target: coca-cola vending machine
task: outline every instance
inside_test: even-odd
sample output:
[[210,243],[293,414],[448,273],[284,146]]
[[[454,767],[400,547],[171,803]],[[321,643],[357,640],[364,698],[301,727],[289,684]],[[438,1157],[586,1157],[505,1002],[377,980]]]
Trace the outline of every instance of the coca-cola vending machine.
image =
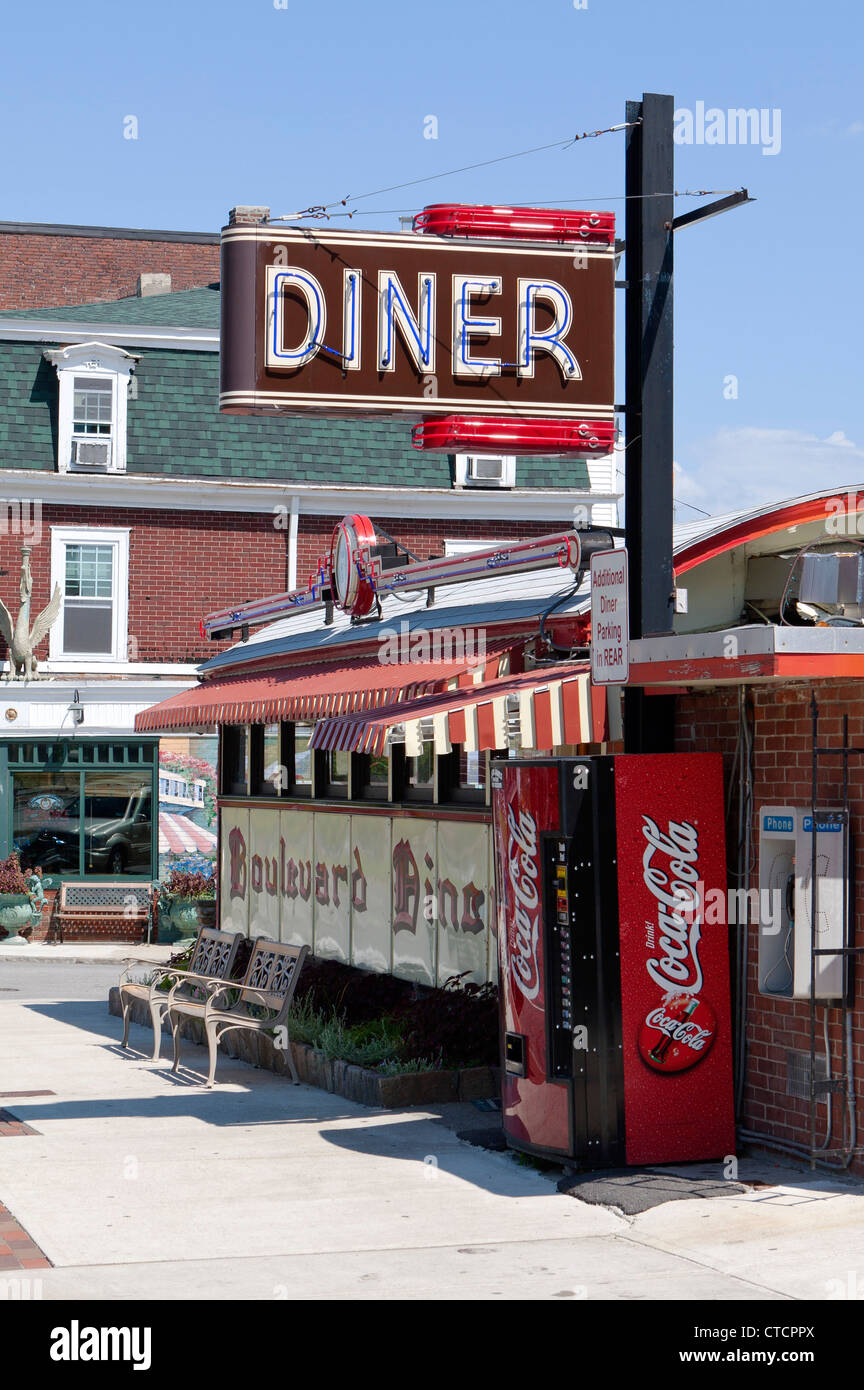
[[720,754],[627,755],[493,761],[492,777],[503,1038],[503,1125],[510,1146],[531,1153],[579,1160],[587,1166],[603,1167],[717,1159],[734,1152],[734,1131],[723,783]]

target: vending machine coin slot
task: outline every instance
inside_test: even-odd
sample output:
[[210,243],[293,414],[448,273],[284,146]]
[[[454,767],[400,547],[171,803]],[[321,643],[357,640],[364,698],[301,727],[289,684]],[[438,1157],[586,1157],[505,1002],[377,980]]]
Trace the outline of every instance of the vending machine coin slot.
[[525,1076],[525,1036],[519,1034],[508,1032],[505,1035],[505,1071],[510,1074],[520,1076]]

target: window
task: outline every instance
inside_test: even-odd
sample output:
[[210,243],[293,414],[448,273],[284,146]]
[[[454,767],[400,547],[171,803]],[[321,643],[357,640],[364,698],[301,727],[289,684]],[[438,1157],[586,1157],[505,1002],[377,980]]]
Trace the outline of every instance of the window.
[[13,774],[13,840],[23,863],[42,867],[44,874],[152,877],[153,867],[151,782],[149,773],[89,771],[83,775],[76,772],[43,772]]
[[249,794],[250,760],[249,756],[250,732],[247,727],[237,726],[225,726],[222,731],[220,754],[220,777],[221,793],[228,796],[235,795],[245,796]]
[[442,802],[452,801],[486,803],[488,761],[486,752],[467,751],[459,745],[453,747],[451,753],[440,757],[438,766],[439,774],[438,800]]
[[257,796],[279,796],[286,785],[287,774],[283,765],[281,746],[281,728],[279,724],[253,725],[250,731],[250,760],[251,794]]
[[308,748],[314,726],[310,723],[296,723],[293,727],[294,736],[293,745],[293,765],[292,790],[293,794],[311,795],[312,783],[313,749]]
[[73,380],[73,413],[70,466],[78,468],[92,468],[102,471],[109,470],[112,456],[113,383],[111,378],[102,377],[76,376]]
[[126,662],[128,646],[127,624],[128,604],[128,530],[104,530],[93,527],[74,528],[52,527],[52,587],[59,585],[62,598],[61,614],[51,631],[50,654],[52,660],[83,657],[100,662]]
[[403,799],[432,801],[434,796],[435,768],[435,748],[432,742],[422,744],[422,750],[419,756],[404,756],[402,788]]
[[75,544],[65,546],[65,573],[63,623],[63,648],[65,653],[95,653],[111,655],[113,648],[113,632],[114,567],[112,546]]
[[126,468],[126,424],[130,377],[139,358],[113,346],[91,342],[45,352],[45,356],[56,368],[58,376],[58,471],[123,472]]
[[352,797],[368,800],[387,800],[389,796],[389,759],[387,755],[355,754],[354,773],[352,779]]
[[316,753],[316,794],[328,798],[347,798],[349,789],[350,753],[334,750],[325,750]]

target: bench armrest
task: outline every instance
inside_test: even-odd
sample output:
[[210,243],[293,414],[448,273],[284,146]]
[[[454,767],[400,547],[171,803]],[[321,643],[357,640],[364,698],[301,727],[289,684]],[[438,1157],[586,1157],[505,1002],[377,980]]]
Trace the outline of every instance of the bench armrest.
[[[232,988],[231,983],[216,977],[202,975],[187,971],[176,970],[168,972],[178,977],[172,986],[168,998],[168,1007],[170,1008],[177,990],[185,986],[192,986],[203,990],[209,993],[225,988]],[[232,987],[239,988],[239,984]]]
[[129,962],[124,968],[120,977],[119,984],[122,985],[127,982],[129,974],[133,970],[146,967],[155,978],[149,982],[153,985],[157,984],[168,974],[178,973],[167,966],[149,961],[138,960]]
[[276,1009],[272,1004],[267,1003],[265,993],[250,986],[223,982],[218,990],[214,991],[207,1000],[205,1006],[205,1017],[225,1011],[226,1006],[217,1004],[219,994],[224,991],[233,990],[241,996],[236,1002],[256,1004],[260,1007],[273,1013],[273,1022],[280,1018],[283,1011],[282,1007]]

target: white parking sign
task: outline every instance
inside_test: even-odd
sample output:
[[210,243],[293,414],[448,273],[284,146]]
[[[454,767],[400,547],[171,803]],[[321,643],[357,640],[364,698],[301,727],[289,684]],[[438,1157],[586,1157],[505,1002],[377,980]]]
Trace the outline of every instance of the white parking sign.
[[592,680],[594,684],[625,684],[629,678],[629,615],[628,592],[628,558],[626,548],[595,552],[590,561],[591,585],[591,652]]

